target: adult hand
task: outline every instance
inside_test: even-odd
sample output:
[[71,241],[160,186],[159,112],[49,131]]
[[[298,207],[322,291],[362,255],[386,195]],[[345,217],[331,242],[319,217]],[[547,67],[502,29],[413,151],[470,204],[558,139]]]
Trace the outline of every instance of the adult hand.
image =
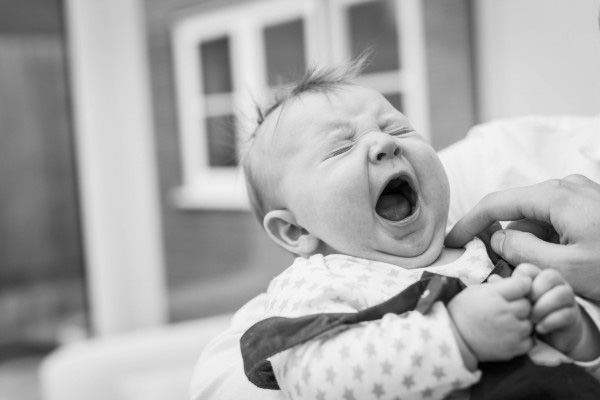
[[534,185],[497,192],[486,196],[456,224],[446,238],[446,247],[461,247],[476,235],[492,226],[498,221],[514,221],[506,229],[496,231],[491,238],[492,249],[514,266],[524,262],[532,263],[542,268],[554,268],[560,271],[578,294],[596,300],[600,300],[600,185],[581,175],[571,175],[563,179],[550,180]]

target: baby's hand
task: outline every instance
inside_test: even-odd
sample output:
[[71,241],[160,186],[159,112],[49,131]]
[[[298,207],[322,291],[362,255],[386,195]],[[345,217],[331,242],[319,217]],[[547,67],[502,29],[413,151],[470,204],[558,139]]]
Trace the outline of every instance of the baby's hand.
[[492,282],[469,287],[455,297],[448,305],[448,310],[460,336],[457,340],[463,340],[474,355],[478,361],[506,360],[528,352],[534,344],[530,335],[533,326],[529,320],[531,305],[528,297],[531,287],[531,279],[527,277],[512,277],[505,279],[497,279]]
[[535,326],[535,330],[543,340],[565,354],[570,355],[583,338],[585,325],[582,313],[575,299],[574,293],[571,287],[557,270],[549,269],[542,270],[531,264],[521,264],[515,269],[514,274],[528,276],[533,279],[530,297],[533,303],[531,319]]

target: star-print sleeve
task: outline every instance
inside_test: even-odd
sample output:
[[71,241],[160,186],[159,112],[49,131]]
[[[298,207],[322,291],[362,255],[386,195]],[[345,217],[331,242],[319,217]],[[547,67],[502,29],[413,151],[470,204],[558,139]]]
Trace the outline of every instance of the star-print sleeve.
[[454,390],[471,386],[479,380],[480,371],[471,372],[465,368],[451,329],[449,316],[444,306],[438,301],[427,316],[414,311],[401,315],[387,314],[380,320],[362,323],[352,328],[313,340],[276,355],[270,359],[279,385],[288,399],[341,399],[345,400],[372,399],[442,399]]

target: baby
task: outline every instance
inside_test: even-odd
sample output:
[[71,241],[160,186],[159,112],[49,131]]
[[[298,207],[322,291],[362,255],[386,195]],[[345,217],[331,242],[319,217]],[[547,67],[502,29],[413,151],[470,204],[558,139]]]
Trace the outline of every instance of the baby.
[[[294,318],[319,313],[355,313],[388,300],[421,278],[425,271],[460,279],[468,286],[445,305],[437,301],[426,315],[413,310],[402,314],[388,313],[382,318],[320,335],[269,358],[278,384],[289,399],[443,398],[480,380],[479,362],[506,360],[528,353],[539,363],[553,364],[574,361],[590,371],[598,369],[600,354],[597,311],[590,303],[580,299],[576,302],[572,290],[555,270],[541,270],[531,265],[520,265],[508,279],[494,276],[484,283],[494,268],[480,239],[475,239],[462,250],[443,248],[449,202],[449,183],[434,149],[414,130],[405,116],[394,108],[379,92],[352,83],[362,67],[358,61],[342,68],[314,70],[262,115],[244,160],[249,196],[258,217],[271,240],[297,256],[293,264],[269,284],[266,317],[279,316]],[[542,337],[545,343],[532,339],[533,330]]]

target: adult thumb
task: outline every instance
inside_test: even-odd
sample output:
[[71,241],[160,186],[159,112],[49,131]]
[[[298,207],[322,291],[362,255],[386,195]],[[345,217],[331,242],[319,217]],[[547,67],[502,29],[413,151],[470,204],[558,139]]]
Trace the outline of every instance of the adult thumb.
[[524,232],[516,230],[507,229],[495,232],[491,238],[491,245],[493,250],[499,255],[511,264],[516,266],[522,263],[532,263],[543,269],[551,267],[560,269],[560,267],[568,263],[568,249],[563,245],[551,243],[545,241],[528,232]]

